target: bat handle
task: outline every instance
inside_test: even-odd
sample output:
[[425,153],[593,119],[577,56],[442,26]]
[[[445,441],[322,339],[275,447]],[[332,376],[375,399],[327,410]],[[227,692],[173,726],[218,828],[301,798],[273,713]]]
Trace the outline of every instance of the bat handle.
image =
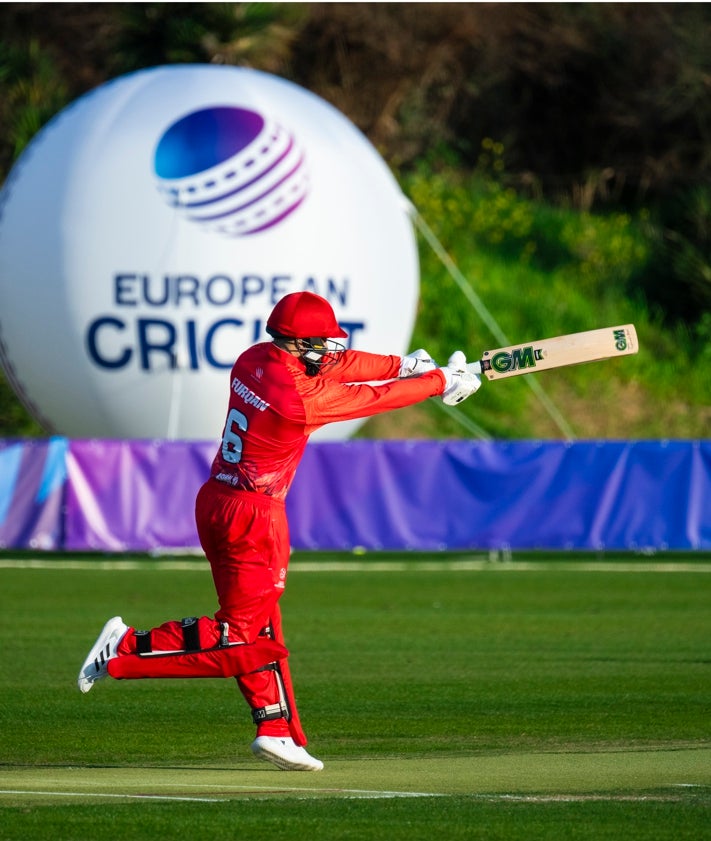
[[480,375],[482,372],[482,364],[480,360],[476,362],[468,363],[466,367],[468,371],[476,375]]

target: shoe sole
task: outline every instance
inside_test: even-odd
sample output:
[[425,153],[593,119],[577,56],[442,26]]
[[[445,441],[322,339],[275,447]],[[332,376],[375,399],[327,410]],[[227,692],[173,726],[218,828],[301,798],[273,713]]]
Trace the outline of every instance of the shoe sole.
[[317,760],[313,760],[319,765],[313,765],[305,763],[300,763],[292,761],[276,753],[270,751],[262,745],[252,749],[254,755],[258,758],[268,761],[283,770],[302,771],[319,771],[323,769],[323,763]]

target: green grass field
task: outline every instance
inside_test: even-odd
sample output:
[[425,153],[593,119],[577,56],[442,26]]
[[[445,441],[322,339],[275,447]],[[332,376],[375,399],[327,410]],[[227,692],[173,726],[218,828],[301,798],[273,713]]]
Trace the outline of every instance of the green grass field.
[[200,560],[51,558],[33,566],[0,556],[0,839],[299,839],[527,839],[711,839],[711,559],[708,555],[668,558],[515,555],[511,562],[464,555],[296,555],[282,604],[298,698],[312,753],[326,762],[323,773],[284,773],[250,757],[253,724],[233,681],[103,681],[84,697],[76,689],[77,669],[107,617],[116,614],[139,627],[215,610],[210,574]]

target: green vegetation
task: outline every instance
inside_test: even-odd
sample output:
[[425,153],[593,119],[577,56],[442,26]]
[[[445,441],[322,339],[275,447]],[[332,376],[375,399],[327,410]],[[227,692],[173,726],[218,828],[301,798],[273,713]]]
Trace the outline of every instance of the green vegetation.
[[[402,178],[403,189],[459,271],[511,343],[629,322],[636,324],[642,348],[638,356],[535,375],[578,437],[629,438],[705,437],[710,423],[711,312],[694,323],[666,323],[660,310],[647,302],[640,284],[656,257],[647,211],[598,213],[575,211],[524,197],[485,170],[466,175],[460,170],[427,165]],[[421,240],[422,288],[413,346],[424,346],[442,362],[454,348],[462,346],[471,355],[502,344],[463,295],[445,264],[427,243]],[[494,437],[560,437],[560,433],[523,377],[503,383],[486,384],[480,394],[457,409]],[[432,405],[404,411],[433,437],[466,434],[454,413],[446,417]],[[378,434],[386,434],[386,422],[375,421]],[[490,140],[489,148],[502,149]]]
[[[678,570],[665,571],[639,558],[617,571],[597,569],[586,556],[533,556],[526,565],[499,561],[478,572],[452,568],[450,555],[360,556],[361,570],[314,570],[324,556],[296,554],[282,608],[301,710],[313,753],[327,764],[321,774],[288,774],[252,759],[247,748],[254,734],[248,711],[231,680],[102,682],[83,697],[74,684],[79,665],[107,616],[117,613],[141,627],[215,608],[208,570],[167,570],[166,563],[137,558],[136,570],[98,569],[88,560],[74,569],[2,569],[5,608],[0,619],[0,634],[12,643],[0,660],[0,836],[8,841],[21,838],[168,839],[194,829],[198,837],[312,839],[426,839],[435,832],[457,839],[575,839],[617,841],[621,836],[662,841],[708,838],[710,793],[707,642],[710,633],[708,556],[670,559]],[[380,570],[370,562],[399,561],[400,570]]]

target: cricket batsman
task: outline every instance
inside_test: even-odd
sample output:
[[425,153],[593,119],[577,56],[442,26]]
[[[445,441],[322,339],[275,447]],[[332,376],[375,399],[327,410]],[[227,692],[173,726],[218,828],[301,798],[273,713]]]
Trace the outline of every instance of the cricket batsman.
[[462,351],[452,354],[447,367],[439,368],[423,349],[402,357],[347,349],[335,339],[346,338],[327,299],[306,291],[288,294],[276,304],[266,323],[271,340],[253,345],[238,357],[230,373],[228,410],[220,444],[212,465],[210,476],[197,493],[195,511],[198,535],[211,569],[219,608],[213,617],[187,617],[146,631],[127,626],[119,616],[109,619],[80,669],[77,686],[85,694],[106,674],[116,679],[234,677],[251,711],[257,734],[250,748],[255,756],[286,770],[318,771],[324,764],[306,751],[307,740],[299,720],[282,628],[279,600],[285,588],[291,544],[284,502],[310,435],[325,424],[370,416],[440,396],[447,405],[455,405],[476,392],[482,381],[466,368]]

